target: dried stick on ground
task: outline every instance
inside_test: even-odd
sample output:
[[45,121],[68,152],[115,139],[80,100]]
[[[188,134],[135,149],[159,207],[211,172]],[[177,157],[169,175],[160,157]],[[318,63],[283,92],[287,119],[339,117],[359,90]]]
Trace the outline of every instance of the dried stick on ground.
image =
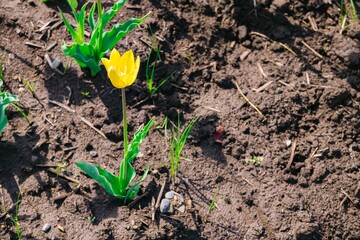
[[263,119],[263,121],[267,119],[266,118],[258,108],[251,102],[250,101],[244,94],[241,90],[238,84],[234,81],[234,83],[236,86],[238,90],[241,95],[251,106],[252,107],[256,110]]

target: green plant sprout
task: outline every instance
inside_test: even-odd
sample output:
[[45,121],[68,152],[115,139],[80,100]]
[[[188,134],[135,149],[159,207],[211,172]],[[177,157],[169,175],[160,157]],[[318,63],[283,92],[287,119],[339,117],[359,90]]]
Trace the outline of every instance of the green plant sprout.
[[247,164],[261,164],[263,162],[264,158],[263,156],[254,156],[256,155],[252,156],[252,158],[244,159],[244,163]]
[[[154,88],[154,84],[153,86],[154,80],[155,71],[157,64],[157,62],[160,58],[160,54],[159,49],[157,49],[151,48],[147,59],[146,66],[146,83],[149,90],[150,96],[152,96],[158,91],[160,87],[164,84],[172,77],[175,72],[174,72],[170,75],[164,79]],[[149,73],[150,67],[150,60],[152,52],[153,51],[155,51],[155,59],[153,63],[153,65],[151,69],[151,73]]]
[[83,91],[82,93],[81,91],[81,95],[86,98],[90,98],[90,92],[87,91]]
[[[195,124],[199,117],[198,116],[192,119],[188,125],[187,125],[183,131],[181,131],[180,120],[180,115],[178,115],[178,122],[176,127],[172,122],[171,139],[168,138],[166,133],[165,137],[168,143],[170,150],[169,149],[170,165],[170,175],[173,182],[174,184],[178,171],[180,158],[184,159],[186,159],[181,157],[181,153],[188,137],[192,129],[194,124]],[[165,134],[167,131],[167,124],[165,124]]]
[[215,208],[218,208],[218,204],[220,199],[218,198],[219,188],[220,187],[218,187],[216,192],[215,192],[213,196],[210,204],[208,209],[208,213],[213,212],[211,211],[215,210]]
[[8,122],[7,116],[6,116],[5,112],[8,105],[12,103],[18,102],[18,100],[17,96],[14,95],[9,93],[4,93],[2,90],[3,81],[2,80],[3,75],[2,68],[2,63],[0,63],[0,133],[3,131],[6,126]]
[[33,84],[31,84],[29,80],[25,80],[25,84],[30,92],[31,92],[32,95],[35,96],[35,90],[36,82],[35,80]]
[[357,13],[356,5],[354,0],[344,1],[346,0],[341,0],[340,3],[340,34],[351,25],[351,23],[347,24],[345,23],[349,20],[347,19],[351,19],[354,23],[358,24],[359,20]]
[[[148,17],[150,13],[138,19],[134,18],[129,19],[123,23],[114,25],[109,31],[105,31],[105,27],[113,18],[126,2],[126,0],[118,0],[108,11],[104,12],[102,8],[101,0],[97,0],[97,3],[94,3],[91,8],[88,15],[87,21],[91,31],[91,34],[89,42],[85,42],[85,32],[86,8],[88,3],[83,5],[79,12],[77,12],[78,3],[77,0],[67,0],[68,4],[69,4],[77,24],[75,28],[71,25],[65,17],[63,12],[59,9],[63,21],[72,38],[73,43],[69,44],[64,43],[62,46],[62,50],[65,56],[69,56],[75,59],[81,68],[89,68],[92,76],[94,76],[101,70],[99,64],[102,57],[110,50],[129,32],[140,24]],[[97,10],[98,19],[95,21],[94,13],[96,8]]]
[[94,223],[94,222],[96,218],[95,216],[91,215],[90,214],[87,218],[87,219],[90,223]]
[[19,192],[16,203],[15,204],[15,215],[10,214],[8,211],[7,212],[5,208],[2,204],[1,207],[3,208],[3,212],[6,212],[7,217],[9,217],[10,221],[14,224],[16,235],[17,233],[17,238],[20,240],[22,239],[22,233],[20,227],[18,216],[19,210],[19,205],[21,201],[21,193]]
[[[164,84],[172,77],[175,72],[174,72],[170,75],[161,81],[160,82],[157,87],[154,88],[154,84],[153,86],[154,80],[155,70],[157,66],[158,60],[161,60],[160,50],[159,45],[159,43],[155,36],[153,35],[151,27],[149,27],[150,34],[149,39],[150,37],[151,46],[149,54],[146,63],[146,72],[145,70],[146,76],[146,83],[149,90],[150,97],[154,95],[156,91],[158,91],[160,87]],[[152,64],[153,64],[151,68],[150,68],[150,61],[153,50],[155,53],[155,58]],[[150,69],[151,69],[151,73],[150,74]]]
[[126,105],[125,87],[132,85],[135,81],[140,67],[140,59],[138,56],[135,60],[132,50],[126,52],[121,56],[119,52],[115,49],[113,49],[110,56],[110,59],[103,58],[102,61],[108,73],[108,75],[114,87],[121,89],[122,93],[123,132],[124,157],[119,166],[119,175],[117,176],[106,170],[94,164],[83,161],[76,162],[75,164],[88,175],[95,180],[110,194],[121,199],[124,199],[125,203],[134,198],[140,189],[140,185],[148,173],[149,169],[149,165],[147,165],[143,175],[134,185],[130,186],[130,184],[133,180],[135,178],[136,172],[134,168],[131,164],[132,162],[140,152],[139,145],[146,136],[154,122],[152,118],[145,126],[141,126],[135,133],[133,140],[129,145],[128,140]]

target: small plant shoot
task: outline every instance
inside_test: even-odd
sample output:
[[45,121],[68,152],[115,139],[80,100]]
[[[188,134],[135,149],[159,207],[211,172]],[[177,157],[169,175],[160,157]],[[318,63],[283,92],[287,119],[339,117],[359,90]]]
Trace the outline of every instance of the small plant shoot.
[[[62,50],[65,56],[69,56],[75,59],[81,68],[89,68],[92,76],[95,76],[101,70],[99,64],[101,60],[107,52],[114,48],[115,46],[125,35],[136,27],[148,17],[149,13],[139,19],[131,18],[123,23],[114,25],[109,31],[105,31],[106,26],[123,6],[127,0],[118,0],[108,11],[104,12],[102,7],[101,0],[97,0],[97,3],[94,3],[91,8],[87,16],[86,11],[87,3],[82,6],[79,12],[76,10],[78,6],[77,0],[67,0],[77,24],[75,28],[70,24],[61,10],[60,11],[62,19],[74,42],[69,44],[64,43],[62,46]],[[89,43],[85,41],[85,27],[86,15],[87,17],[87,21],[91,31]],[[95,20],[95,10],[97,10],[97,20]]]
[[0,133],[3,131],[6,126],[8,122],[8,120],[5,112],[8,105],[12,103],[18,102],[18,97],[12,94],[3,92],[2,88],[3,84],[2,77],[3,73],[2,72],[2,64],[0,64]]
[[[194,125],[198,119],[200,117],[197,117],[193,118],[183,131],[181,131],[180,116],[178,114],[178,122],[176,127],[174,123],[171,130],[171,138],[169,139],[166,134],[167,141],[170,149],[169,151],[170,163],[170,176],[173,182],[174,184],[175,182],[178,171],[181,155],[181,153],[188,137]],[[165,134],[167,130],[167,122],[166,120],[165,129]]]

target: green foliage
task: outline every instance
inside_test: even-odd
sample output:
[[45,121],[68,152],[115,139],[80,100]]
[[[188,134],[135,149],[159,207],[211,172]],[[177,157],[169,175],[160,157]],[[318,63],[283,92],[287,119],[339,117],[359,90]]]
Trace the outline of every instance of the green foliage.
[[[176,178],[179,166],[179,161],[181,157],[181,153],[188,137],[191,131],[194,124],[195,124],[199,117],[197,117],[193,118],[183,131],[181,131],[180,120],[180,116],[178,116],[178,121],[177,126],[172,125],[171,135],[171,139],[168,139],[167,135],[166,134],[167,142],[170,142],[170,148],[169,152],[170,158],[170,175],[174,183]],[[167,129],[167,122],[165,125],[165,133]]]
[[139,190],[141,182],[144,180],[149,170],[149,165],[147,165],[146,169],[142,177],[134,184],[130,186],[131,183],[134,179],[136,174],[135,170],[131,164],[132,162],[140,152],[139,147],[140,144],[147,134],[154,122],[152,118],[145,126],[140,127],[135,133],[133,141],[129,144],[127,152],[124,158],[120,164],[119,171],[119,176],[117,176],[108,171],[103,169],[97,165],[93,164],[83,161],[76,162],[75,164],[88,175],[100,184],[110,195],[123,199],[127,202],[135,197]]
[[263,156],[254,156],[256,155],[252,156],[252,158],[248,159],[244,159],[244,163],[247,164],[261,164],[263,162],[264,158]]
[[10,212],[6,211],[5,207],[1,205],[1,208],[2,206],[4,213],[5,211],[8,218],[9,216],[9,218],[14,225],[18,240],[21,240],[22,238],[22,233],[20,227],[18,216],[19,210],[19,205],[21,201],[21,193],[19,192],[16,203],[15,204],[15,211],[14,215],[9,213]]
[[7,116],[6,116],[5,112],[8,105],[14,102],[17,102],[18,100],[17,96],[13,95],[14,94],[6,93],[2,92],[2,87],[3,83],[2,78],[2,67],[0,63],[0,131],[1,133],[4,129],[8,122]]
[[[78,13],[76,9],[78,4],[76,0],[66,0],[70,6],[75,19],[78,25],[74,28],[68,21],[61,10],[60,11],[62,19],[74,42],[70,44],[62,44],[62,50],[65,55],[74,58],[81,68],[89,68],[92,76],[95,76],[100,70],[99,63],[101,59],[109,50],[113,49],[118,42],[129,32],[142,22],[148,17],[149,13],[139,19],[131,18],[123,23],[114,25],[109,31],[104,31],[105,27],[122,7],[127,0],[120,0],[115,3],[112,8],[105,12],[103,12],[101,2],[100,0],[93,4],[87,17],[86,10],[87,4],[83,5]],[[89,42],[85,42],[85,25],[86,15],[88,24],[91,30],[91,34]],[[97,10],[98,19],[96,21],[94,15],[96,8]]]
[[153,63],[153,65],[151,69],[151,73],[149,73],[150,67],[149,68],[151,55],[152,54],[153,48],[152,48],[147,59],[146,66],[146,83],[149,90],[150,96],[151,96],[164,84],[168,81],[173,74],[172,74],[161,81],[160,82],[156,87],[153,86],[155,71],[157,64],[157,62],[160,58],[160,53],[158,48],[154,49],[156,56],[155,54],[155,59]]
[[218,187],[216,192],[215,192],[213,196],[210,204],[208,210],[209,213],[213,211],[214,210],[216,209],[214,208],[218,208],[218,204],[219,200],[218,195],[219,191],[219,187]]
[[[354,0],[350,0],[346,1],[345,0],[341,0],[340,3],[340,33],[342,33],[342,31],[348,28],[353,24],[358,24],[359,22],[358,14]],[[348,21],[348,25],[347,23]]]

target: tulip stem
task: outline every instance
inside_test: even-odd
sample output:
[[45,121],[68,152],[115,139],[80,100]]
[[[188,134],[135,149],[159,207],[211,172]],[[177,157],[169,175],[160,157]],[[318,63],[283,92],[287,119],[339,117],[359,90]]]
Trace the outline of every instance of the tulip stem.
[[[128,155],[127,154],[128,148],[128,137],[127,124],[126,107],[126,101],[125,88],[122,88],[122,102],[123,120],[123,130],[124,148],[124,156]],[[125,172],[126,174],[126,171]]]

